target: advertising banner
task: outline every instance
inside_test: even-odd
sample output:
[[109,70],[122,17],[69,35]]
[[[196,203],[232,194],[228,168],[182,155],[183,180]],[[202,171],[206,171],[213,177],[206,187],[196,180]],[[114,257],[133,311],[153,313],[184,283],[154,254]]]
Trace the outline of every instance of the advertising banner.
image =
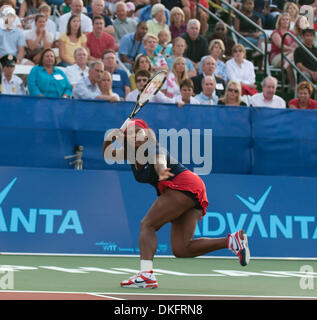
[[[139,254],[138,241],[139,223],[157,197],[153,186],[136,183],[130,171],[110,171],[47,169],[0,167],[0,252],[83,254]],[[206,184],[210,204],[204,217],[198,224],[195,233],[195,237],[226,237],[228,233],[243,229],[247,232],[252,256],[261,257],[317,257],[317,210],[316,202],[317,178],[212,174],[202,177]],[[166,225],[158,233],[158,255],[172,255],[169,237],[170,226]],[[211,254],[218,256],[232,256],[230,250],[220,250]]]
[[[235,174],[275,175],[317,177],[317,113],[313,110],[299,110],[267,108],[233,107],[194,105],[187,105],[179,109],[176,104],[148,103],[138,116],[147,121],[158,137],[161,130],[175,130],[177,135],[186,130],[189,139],[199,138],[202,151],[205,142],[212,147],[212,173]],[[120,127],[131,111],[132,106],[131,102],[110,103],[100,100],[59,99],[9,95],[0,95],[0,166],[70,169],[74,168],[63,157],[73,154],[77,146],[83,146],[84,170],[130,170],[127,165],[105,167],[101,151],[105,130]],[[185,164],[190,168],[196,166],[193,156],[199,152],[186,152],[188,159]],[[212,139],[206,140],[205,130],[212,130]],[[179,139],[180,142],[186,139]]]

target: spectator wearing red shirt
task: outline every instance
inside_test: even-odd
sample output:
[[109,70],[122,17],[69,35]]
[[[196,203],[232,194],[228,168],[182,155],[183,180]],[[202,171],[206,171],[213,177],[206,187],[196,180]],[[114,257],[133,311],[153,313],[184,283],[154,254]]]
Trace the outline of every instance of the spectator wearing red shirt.
[[294,109],[317,109],[317,101],[310,98],[313,92],[313,90],[312,86],[309,82],[303,81],[298,85],[297,90],[297,94],[298,98],[297,98],[290,100],[288,104],[289,108]]
[[106,32],[104,30],[105,25],[104,20],[102,16],[95,16],[93,19],[93,30],[92,32],[87,34],[87,46],[90,51],[90,61],[101,59],[102,52],[103,53],[106,49],[110,49],[115,50],[115,40],[113,36]]
[[[281,67],[282,51],[281,52],[282,42],[282,38],[286,32],[292,33],[295,36],[294,32],[290,30],[290,15],[285,12],[279,15],[277,19],[276,25],[276,29],[272,32],[271,37],[271,42],[270,63],[275,67]],[[294,61],[294,55],[293,57],[294,52],[297,47],[297,43],[290,36],[286,36],[284,42],[284,52],[290,61]],[[292,90],[296,89],[295,88],[295,78],[292,66],[288,63],[286,59],[284,59],[284,69],[286,69],[288,76],[289,83]]]

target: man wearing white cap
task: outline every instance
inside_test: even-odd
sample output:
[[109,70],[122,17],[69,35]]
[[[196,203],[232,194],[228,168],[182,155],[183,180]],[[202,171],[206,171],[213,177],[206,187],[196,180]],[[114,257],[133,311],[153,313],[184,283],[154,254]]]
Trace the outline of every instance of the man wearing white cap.
[[18,58],[16,63],[21,64],[24,57],[25,51],[24,47],[26,46],[25,36],[22,30],[14,25],[16,17],[15,11],[12,7],[8,7],[2,12],[3,16],[2,18],[3,24],[0,29],[0,57],[10,54]]

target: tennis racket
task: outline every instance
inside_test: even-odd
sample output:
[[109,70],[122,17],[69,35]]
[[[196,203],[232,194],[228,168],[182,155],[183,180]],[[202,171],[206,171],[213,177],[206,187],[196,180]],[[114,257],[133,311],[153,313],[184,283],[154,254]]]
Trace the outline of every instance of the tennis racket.
[[159,90],[160,90],[166,79],[167,73],[167,71],[163,70],[159,71],[152,76],[146,83],[143,88],[138,95],[136,103],[130,115],[123,124],[120,129],[123,131],[127,128],[129,121],[135,117],[135,116],[154,95],[156,95]]

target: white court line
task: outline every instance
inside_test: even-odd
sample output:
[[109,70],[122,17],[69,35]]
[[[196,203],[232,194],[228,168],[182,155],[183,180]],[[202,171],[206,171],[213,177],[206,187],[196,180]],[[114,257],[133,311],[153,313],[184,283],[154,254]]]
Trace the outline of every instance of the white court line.
[[105,295],[97,293],[87,293],[87,294],[99,297],[111,299],[116,300],[126,300],[126,299],[115,297],[107,295]]

